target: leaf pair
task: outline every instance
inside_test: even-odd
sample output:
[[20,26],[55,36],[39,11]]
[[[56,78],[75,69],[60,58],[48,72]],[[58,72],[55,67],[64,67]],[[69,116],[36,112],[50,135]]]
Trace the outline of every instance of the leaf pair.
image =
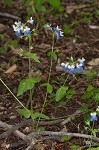
[[23,109],[25,108],[21,109],[17,109],[17,112],[26,118],[30,118],[30,117],[34,120],[38,118],[49,119],[49,117],[48,116],[44,114],[39,112],[34,112],[36,113],[31,114],[31,111],[27,109]]

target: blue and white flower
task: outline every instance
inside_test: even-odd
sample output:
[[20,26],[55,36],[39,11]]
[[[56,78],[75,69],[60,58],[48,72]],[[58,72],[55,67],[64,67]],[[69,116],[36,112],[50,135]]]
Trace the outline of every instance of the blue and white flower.
[[33,25],[34,23],[34,21],[31,16],[30,18],[27,22]]
[[52,30],[51,23],[49,26],[47,23],[46,28],[46,30]]
[[23,25],[22,27],[21,21],[17,21],[19,22],[15,22],[15,25],[13,25],[13,28],[16,34],[16,36],[21,36],[21,30],[23,30]]
[[97,114],[96,116],[96,112],[90,113],[91,117],[90,116],[90,121],[97,121],[98,119]]
[[24,36],[28,36],[26,35],[30,34],[30,28],[26,27],[23,29],[24,35]]
[[83,57],[80,59],[78,59],[78,62],[80,62],[80,64],[84,64],[85,59]]
[[65,63],[61,63],[61,64],[63,71],[66,71],[70,74],[74,74],[79,72],[83,70],[84,63],[85,59],[84,58],[80,59],[78,59],[75,63],[72,57],[69,59],[69,63],[68,61],[65,65]]
[[73,63],[72,65],[68,65],[68,73],[71,74],[75,73],[75,65]]
[[69,65],[68,61],[67,63],[61,63],[62,68],[63,66],[63,71],[66,71],[68,67],[68,63]]
[[61,28],[60,30],[58,26],[53,28],[56,34],[57,41],[58,40],[59,40],[61,36],[64,36],[62,30],[61,32]]

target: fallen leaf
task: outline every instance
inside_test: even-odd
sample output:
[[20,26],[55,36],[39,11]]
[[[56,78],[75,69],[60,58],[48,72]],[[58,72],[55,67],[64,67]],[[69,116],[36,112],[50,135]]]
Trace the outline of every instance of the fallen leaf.
[[99,31],[99,26],[93,25],[89,25],[89,28],[92,29],[98,29]]
[[88,65],[93,66],[98,66],[99,64],[99,58],[97,58],[87,63]]
[[10,74],[14,72],[17,68],[17,65],[15,64],[13,65],[6,71],[5,72],[6,74],[10,73]]
[[6,31],[7,30],[7,26],[3,25],[5,24],[0,24],[0,33],[2,33]]
[[66,7],[66,11],[69,15],[70,14],[76,9],[80,9],[86,7],[86,5],[82,4],[80,5],[71,5]]
[[9,45],[9,48],[12,50],[10,50],[12,54],[16,54],[17,55],[21,54],[21,53],[20,49],[15,48],[11,45]]

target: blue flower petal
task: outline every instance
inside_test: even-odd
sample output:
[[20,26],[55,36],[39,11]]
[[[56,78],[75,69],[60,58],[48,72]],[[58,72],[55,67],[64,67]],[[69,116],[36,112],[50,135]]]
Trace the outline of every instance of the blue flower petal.
[[17,31],[15,32],[16,36],[21,36],[21,35],[20,31]]
[[24,33],[24,36],[28,36],[26,35],[30,34],[30,30],[26,30]]
[[64,66],[62,67],[63,71],[66,71],[67,69],[68,68]]
[[97,121],[98,119],[98,117],[96,116],[91,116],[90,119],[90,121]]

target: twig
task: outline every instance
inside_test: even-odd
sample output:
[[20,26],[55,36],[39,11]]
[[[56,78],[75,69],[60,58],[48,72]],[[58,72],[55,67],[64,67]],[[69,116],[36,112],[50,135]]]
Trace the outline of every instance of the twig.
[[[0,139],[5,138],[11,135],[15,130],[18,130],[20,128],[24,127],[25,126],[28,124],[32,122],[31,119],[25,120],[15,126],[9,125],[10,128],[9,128],[9,130],[6,131],[6,132],[4,132],[2,134],[0,134]],[[42,121],[40,123],[39,126],[42,126],[42,125],[48,125],[49,127],[51,125],[57,124],[63,121],[63,119],[59,119],[59,120],[52,120],[52,121]],[[4,122],[0,121],[0,127],[2,127],[6,129],[6,125],[7,125],[7,127],[8,127],[8,124],[5,123]],[[37,124],[37,121],[34,121],[34,125],[36,125]],[[3,126],[3,124],[6,124]],[[8,129],[8,128],[7,129]]]
[[15,16],[8,13],[4,13],[0,12],[0,16],[3,17],[9,18],[17,20],[20,20],[20,17]]
[[61,136],[59,137],[64,136],[77,137],[79,137],[93,140],[97,142],[99,142],[99,138],[89,135],[85,134],[75,133],[71,133],[65,132],[67,133],[63,132],[59,132],[47,131],[36,131],[38,132],[33,132],[28,135],[29,138],[32,138],[32,136],[36,135],[34,136],[39,135],[43,135],[56,136]]
[[[28,143],[30,141],[28,137],[27,139],[27,136],[18,130],[16,130],[15,129],[14,134],[20,138],[24,141]],[[12,125],[8,125],[7,123],[0,121],[0,127],[1,127],[7,130],[12,128],[13,126]]]
[[72,118],[81,113],[81,111],[80,110],[76,110],[75,112],[62,122],[61,121],[61,125],[63,125],[71,121],[72,119]]

